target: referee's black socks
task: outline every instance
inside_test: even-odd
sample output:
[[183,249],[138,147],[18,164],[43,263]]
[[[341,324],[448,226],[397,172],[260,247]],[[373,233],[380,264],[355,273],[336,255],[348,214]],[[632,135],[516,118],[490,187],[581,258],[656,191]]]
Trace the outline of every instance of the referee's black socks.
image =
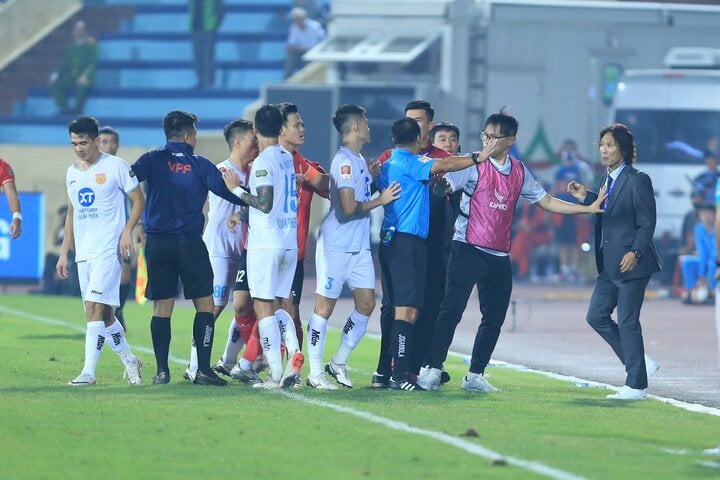
[[198,312],[195,316],[193,327],[193,337],[197,351],[198,367],[199,371],[210,372],[210,363],[214,334],[214,327],[215,319],[213,313],[209,312]]
[[393,367],[392,378],[396,381],[404,381],[408,378],[410,343],[411,343],[414,325],[402,320],[395,319],[392,326],[391,343],[392,341],[391,349],[393,357]]
[[157,366],[157,373],[164,372],[169,372],[168,362],[169,350],[171,338],[171,326],[169,317],[163,317],[153,316],[151,320],[151,333],[153,345]]

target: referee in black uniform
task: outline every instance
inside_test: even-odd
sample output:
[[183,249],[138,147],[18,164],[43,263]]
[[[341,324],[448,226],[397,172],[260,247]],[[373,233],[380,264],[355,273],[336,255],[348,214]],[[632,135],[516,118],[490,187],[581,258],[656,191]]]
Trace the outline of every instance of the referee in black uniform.
[[147,180],[147,207],[144,213],[146,240],[145,250],[148,274],[147,298],[153,300],[153,316],[151,322],[151,331],[158,372],[152,382],[156,384],[165,384],[170,382],[168,359],[171,336],[170,320],[178,290],[178,279],[182,280],[185,299],[192,299],[196,310],[193,328],[193,339],[197,349],[198,370],[193,383],[220,386],[227,384],[209,367],[214,333],[213,274],[207,249],[201,237],[204,224],[203,208],[209,190],[234,204],[245,204],[229,191],[215,165],[207,159],[194,153],[197,142],[196,115],[181,111],[172,111],[164,117],[164,129],[167,141],[164,148],[144,153],[131,168],[139,181]]

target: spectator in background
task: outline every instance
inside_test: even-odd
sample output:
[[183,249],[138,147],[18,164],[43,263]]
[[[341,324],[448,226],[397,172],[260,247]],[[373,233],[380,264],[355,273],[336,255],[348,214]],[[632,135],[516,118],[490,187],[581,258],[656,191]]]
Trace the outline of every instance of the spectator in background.
[[[695,255],[685,255],[681,257],[681,263],[684,287],[683,300],[685,304],[712,302],[716,282],[715,275],[717,257],[715,223],[715,205],[711,203],[705,203],[698,207],[700,222],[694,228],[695,250]],[[699,296],[693,295],[694,290]],[[708,293],[699,293],[701,291]]]
[[307,14],[308,18],[318,21],[324,28],[326,26],[328,13],[326,9],[318,4],[317,0],[294,0],[293,7],[301,8],[305,10]]
[[5,160],[0,159],[0,187],[4,190],[12,216],[12,219],[9,228],[9,234],[12,239],[16,239],[21,235],[22,229],[22,219],[20,203],[17,190],[15,184],[15,176],[12,168]]
[[[558,153],[558,157],[561,163],[556,174],[556,180],[559,178],[567,178],[568,182],[573,180],[585,184],[591,184],[594,179],[593,171],[587,160],[580,155],[577,151],[577,143],[571,139],[566,139]],[[576,178],[570,178],[571,176]]]
[[198,83],[195,88],[204,88],[213,87],[215,80],[215,37],[221,23],[223,14],[223,7],[222,0],[189,0],[189,25],[193,43],[194,64]]
[[[94,83],[97,61],[97,47],[95,39],[87,33],[86,24],[82,21],[77,21],[72,31],[72,42],[65,49],[63,64],[59,70],[52,73],[50,79],[51,90],[56,103],[61,113],[82,113],[90,89]],[[75,108],[70,108],[67,96],[68,91],[75,89]]]
[[290,27],[286,48],[286,54],[284,78],[288,78],[303,65],[302,57],[305,53],[325,38],[325,30],[319,22],[308,17],[307,11],[304,8],[296,7],[291,10],[291,15],[292,23]]
[[693,181],[693,190],[699,192],[702,196],[701,202],[708,202],[713,203],[715,200],[715,190],[718,179],[720,179],[720,171],[718,171],[718,155],[710,151],[705,153],[704,160],[707,169],[698,175]]

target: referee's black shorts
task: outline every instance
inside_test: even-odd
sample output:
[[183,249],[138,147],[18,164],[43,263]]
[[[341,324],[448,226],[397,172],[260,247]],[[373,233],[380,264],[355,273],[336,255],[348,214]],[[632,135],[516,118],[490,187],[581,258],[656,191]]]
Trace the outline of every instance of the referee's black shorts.
[[397,307],[413,307],[418,309],[422,308],[424,301],[426,270],[427,263],[425,239],[417,236],[403,233],[396,233],[389,246],[381,244],[379,248],[379,253],[384,304],[387,296],[387,304]]
[[213,273],[207,249],[200,234],[156,234],[147,236],[145,251],[148,275],[148,283],[145,297],[151,300],[160,300],[178,297],[178,278],[182,281],[185,298],[189,300],[213,295]]

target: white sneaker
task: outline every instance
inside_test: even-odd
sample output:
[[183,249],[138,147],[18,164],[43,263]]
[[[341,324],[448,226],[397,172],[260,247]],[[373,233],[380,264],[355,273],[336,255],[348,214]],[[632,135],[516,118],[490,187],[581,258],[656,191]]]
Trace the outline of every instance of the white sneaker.
[[469,391],[477,391],[482,392],[499,391],[499,389],[493,386],[485,380],[484,376],[480,374],[476,374],[473,378],[469,378],[466,374],[463,379],[461,389]]
[[442,370],[441,369],[433,368],[427,366],[421,368],[417,377],[416,382],[419,385],[425,390],[436,390],[440,387]]
[[265,380],[258,383],[252,385],[253,388],[269,390],[281,390],[281,385],[279,381],[274,381],[269,375]]
[[259,355],[253,363],[253,368],[254,372],[259,374],[265,370],[268,369],[269,365],[267,361],[267,358],[263,355]]
[[68,385],[73,386],[84,386],[95,385],[96,382],[94,378],[88,374],[82,374],[82,372],[79,376],[69,382]]
[[647,398],[647,394],[646,389],[634,389],[627,386],[623,386],[617,393],[611,394],[606,396],[607,399],[622,400],[643,400]]
[[141,370],[143,366],[142,361],[137,357],[135,357],[135,363],[125,368],[123,373],[123,377],[129,384],[134,385],[142,385]]
[[332,361],[325,365],[325,371],[337,381],[341,385],[348,388],[353,388],[353,384],[349,377],[346,365],[342,365],[336,364]]
[[305,384],[309,387],[321,390],[340,390],[337,386],[330,382],[324,373],[322,373],[314,377],[308,376]]
[[230,370],[230,376],[235,379],[245,384],[254,385],[258,383],[262,383],[262,381],[254,370],[244,370],[239,367],[239,363]]
[[194,382],[196,374],[197,373],[190,370],[190,366],[188,363],[188,366],[184,372],[183,374],[183,378],[191,382]]
[[647,355],[645,355],[646,370],[647,376],[650,376],[659,370],[660,366],[660,364],[655,361],[651,356]]

